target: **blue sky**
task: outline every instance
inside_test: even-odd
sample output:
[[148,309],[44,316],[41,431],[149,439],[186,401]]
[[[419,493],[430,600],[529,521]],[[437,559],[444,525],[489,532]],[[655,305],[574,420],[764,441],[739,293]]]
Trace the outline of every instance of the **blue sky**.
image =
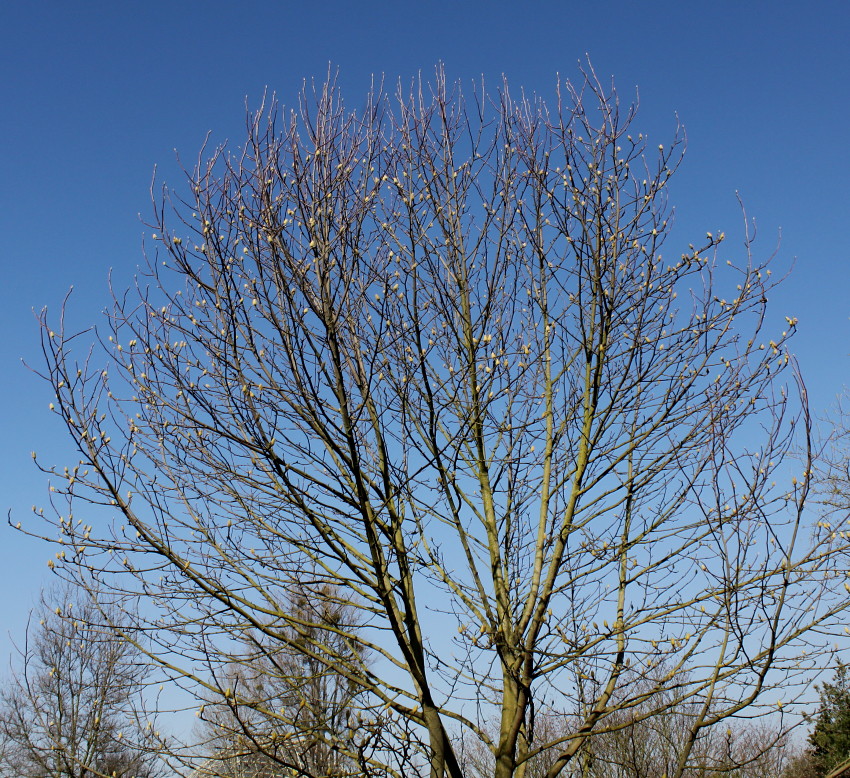
[[[641,111],[635,125],[660,143],[670,139],[678,113],[690,138],[686,160],[671,188],[678,222],[667,251],[673,254],[709,230],[727,232],[730,252],[739,253],[742,230],[736,190],[760,228],[759,252],[772,252],[782,229],[778,266],[794,271],[773,302],[778,322],[787,314],[800,318],[795,344],[816,413],[825,412],[850,376],[850,269],[847,233],[850,222],[850,92],[850,57],[847,53],[849,3],[711,2],[588,3],[560,2],[414,2],[318,3],[151,0],[144,2],[7,2],[0,14],[0,157],[2,256],[0,367],[0,403],[6,408],[0,452],[0,502],[18,521],[46,497],[46,479],[31,465],[31,449],[48,461],[65,464],[68,447],[47,408],[51,393],[20,361],[39,367],[38,333],[32,311],[46,305],[55,312],[73,283],[72,321],[90,323],[109,302],[108,273],[119,288],[129,282],[141,258],[142,218],[150,212],[149,185],[155,164],[163,179],[178,183],[174,148],[191,164],[207,132],[216,140],[241,141],[245,102],[254,107],[266,87],[291,104],[304,78],[322,78],[333,62],[349,104],[357,105],[374,74],[407,79],[443,60],[450,78],[467,81],[484,75],[494,85],[504,72],[514,87],[551,95],[557,73],[572,78],[587,52],[601,77],[612,75],[625,98],[640,86]],[[6,634],[19,635],[41,584],[48,580],[48,549],[3,527],[0,531],[0,650],[7,648]]]

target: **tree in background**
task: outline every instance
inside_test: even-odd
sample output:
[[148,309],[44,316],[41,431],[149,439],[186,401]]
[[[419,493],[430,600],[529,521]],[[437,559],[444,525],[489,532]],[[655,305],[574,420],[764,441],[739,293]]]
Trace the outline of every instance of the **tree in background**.
[[3,772],[23,778],[112,778],[153,778],[163,772],[155,752],[155,734],[137,723],[138,700],[148,669],[141,654],[112,629],[123,624],[120,617],[107,622],[86,592],[66,588],[43,595],[35,616],[39,624],[28,627],[19,663],[9,683],[0,692],[0,728],[5,746],[3,757]]
[[[157,629],[151,653],[202,700],[213,694],[226,707],[259,709],[252,691],[220,684],[234,662],[233,643],[250,633],[260,664],[295,655],[342,677],[358,695],[365,741],[328,735],[354,774],[462,776],[456,744],[478,741],[489,754],[494,778],[522,778],[540,754],[547,754],[546,778],[584,769],[598,740],[632,710],[647,720],[686,705],[690,714],[669,777],[688,775],[704,735],[745,710],[749,716],[791,709],[824,640],[846,609],[847,541],[840,527],[809,527],[804,511],[812,463],[788,460],[809,438],[805,390],[786,346],[796,320],[769,315],[767,301],[777,281],[747,239],[742,253],[724,249],[722,232],[661,255],[671,216],[666,190],[681,160],[683,137],[655,146],[633,127],[635,111],[588,71],[578,84],[559,83],[554,101],[476,88],[468,98],[439,71],[434,82],[369,95],[361,111],[347,111],[333,81],[306,93],[290,115],[271,103],[249,118],[244,146],[203,152],[182,196],[155,194],[154,252],[136,289],[118,296],[93,354],[74,356],[85,337],[43,320],[43,346],[57,414],[79,452],[78,462],[56,473],[53,522],[63,544],[57,565],[67,574],[108,580],[116,595],[145,600],[138,626]],[[359,619],[330,629],[320,616],[291,613],[281,603],[303,578],[350,595]],[[82,524],[71,518],[77,502],[105,506],[109,520]],[[545,709],[569,717],[570,727],[546,734],[535,714]]]
[[839,660],[831,683],[824,683],[818,687],[820,695],[820,706],[813,717],[814,725],[808,739],[809,747],[798,754],[784,774],[784,778],[822,778],[850,759],[850,668]]
[[818,767],[826,773],[850,756],[850,668],[839,660],[832,683],[823,683],[819,688],[821,704],[815,717],[813,730],[809,738],[812,748],[812,755]]
[[[792,759],[793,753],[788,744],[789,731],[777,722],[737,722],[730,720],[722,727],[705,728],[691,747],[686,741],[694,720],[700,713],[699,708],[688,701],[680,702],[670,699],[655,699],[653,695],[637,706],[617,711],[606,720],[604,729],[589,744],[577,761],[563,773],[576,778],[654,778],[675,774],[684,748],[690,748],[689,765],[682,774],[686,778],[778,778]],[[537,711],[534,731],[541,742],[551,742],[572,732],[579,723],[570,717],[550,711]],[[493,772],[493,756],[477,742],[458,744],[464,773],[467,778],[484,778]],[[526,764],[525,778],[544,778],[558,754],[550,749],[541,752]],[[649,689],[657,684],[647,679],[643,682]]]
[[[303,584],[298,591],[290,593],[283,605],[290,619],[281,628],[289,633],[292,641],[310,645],[311,651],[297,651],[274,643],[270,648],[268,635],[252,631],[245,634],[222,678],[219,692],[201,713],[203,739],[210,756],[204,770],[230,774],[236,765],[250,765],[251,771],[264,775],[276,775],[285,770],[332,777],[351,774],[358,769],[357,759],[352,756],[362,750],[366,741],[357,723],[363,719],[363,712],[357,696],[361,688],[334,669],[335,657],[346,656],[363,648],[346,640],[345,634],[357,631],[358,610],[341,593],[326,587],[315,589]],[[311,655],[321,646],[322,656]]]
[[[675,774],[694,719],[700,712],[686,702],[682,705],[672,705],[662,712],[647,718],[631,714],[615,716],[608,726],[608,732],[593,741],[591,758],[585,773],[575,773],[590,778],[655,778],[660,775]],[[723,727],[704,728],[691,748],[688,768],[681,774],[686,778],[700,778],[726,776],[730,778],[779,778],[792,756],[788,743],[788,731],[770,722],[740,723],[729,719]]]

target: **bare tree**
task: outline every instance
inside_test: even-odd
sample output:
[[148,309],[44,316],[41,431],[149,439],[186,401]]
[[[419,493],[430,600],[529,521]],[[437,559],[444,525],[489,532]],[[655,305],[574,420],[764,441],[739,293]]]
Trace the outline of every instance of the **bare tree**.
[[[701,714],[698,702],[688,701],[677,703],[669,699],[667,690],[660,693],[668,699],[650,699],[633,709],[618,711],[606,721],[605,732],[591,742],[588,775],[594,778],[653,778],[659,775],[675,774],[682,759],[682,750],[688,748],[687,768],[681,774],[686,778],[701,778],[725,776],[732,778],[770,778],[781,775],[793,755],[789,745],[789,730],[793,727],[784,718],[753,723],[728,718],[721,726],[703,728],[691,744],[689,739],[694,723]],[[649,717],[644,714],[647,709],[654,711]]]
[[[555,752],[545,776],[563,775],[586,756],[609,720],[650,700],[694,709],[670,776],[684,776],[703,733],[747,708],[749,716],[793,705],[819,650],[845,609],[846,539],[804,518],[810,461],[791,473],[787,452],[809,441],[805,392],[786,342],[796,322],[767,319],[767,300],[777,280],[753,252],[749,230],[743,252],[725,251],[718,232],[664,258],[660,248],[671,223],[666,188],[682,157],[683,135],[655,147],[632,127],[635,113],[589,71],[579,84],[559,83],[554,101],[475,89],[470,100],[439,71],[433,84],[418,82],[391,98],[377,88],[359,111],[347,111],[333,81],[305,92],[297,109],[283,119],[274,102],[250,117],[243,148],[203,150],[182,198],[155,191],[155,249],[136,289],[121,294],[98,340],[102,351],[74,356],[85,337],[43,320],[43,345],[57,413],[80,452],[78,465],[56,473],[55,522],[63,542],[61,568],[109,579],[129,597],[145,596],[158,641],[149,651],[198,693],[240,697],[217,682],[233,659],[226,642],[251,631],[260,652],[292,651],[332,670],[361,692],[362,732],[380,728],[382,741],[353,754],[347,739],[332,745],[380,775],[409,775],[423,763],[433,778],[462,776],[455,743],[477,738],[490,751],[495,778],[521,777],[538,754]],[[358,628],[332,627],[345,652],[327,645],[323,620],[286,613],[283,594],[309,571],[316,585],[349,592],[360,613]],[[549,708],[574,713],[570,730],[540,742],[534,712]],[[69,517],[77,500],[105,507],[116,521],[88,527]]]
[[358,696],[362,689],[334,669],[334,656],[350,657],[362,647],[348,641],[346,636],[357,631],[358,612],[344,595],[326,586],[317,590],[302,584],[297,592],[291,592],[283,606],[291,622],[281,627],[295,643],[324,648],[321,658],[276,642],[270,645],[268,636],[253,629],[241,637],[240,648],[224,675],[222,689],[231,688],[234,694],[222,695],[220,691],[201,712],[203,741],[210,755],[204,770],[232,774],[234,765],[246,766],[259,775],[276,775],[282,769],[331,777],[356,773],[361,767],[352,755],[362,750],[365,740],[356,728],[356,722],[364,717]]
[[21,778],[133,778],[152,778],[163,773],[153,748],[154,734],[137,724],[138,702],[147,668],[132,644],[119,637],[112,629],[122,621],[113,618],[111,627],[85,593],[67,587],[42,596],[41,604],[35,615],[39,625],[28,627],[25,644],[20,652],[20,663],[7,686],[0,691],[0,727],[6,747],[2,758],[6,771]]
[[[683,748],[689,748],[688,766],[682,774],[686,778],[717,778],[724,775],[733,778],[774,778],[781,775],[796,754],[789,745],[790,724],[782,719],[752,723],[728,719],[722,727],[705,728],[691,745],[688,741],[694,720],[700,713],[698,702],[672,700],[670,690],[653,691],[641,704],[619,710],[607,717],[599,732],[586,746],[578,759],[564,770],[564,775],[574,778],[654,778],[674,774],[681,759]],[[545,744],[526,765],[525,778],[544,778],[558,756],[558,748],[544,747],[568,736],[582,723],[575,716],[547,710],[537,712],[535,719],[535,742],[530,745]],[[460,761],[466,778],[484,778],[493,774],[493,754],[477,740],[459,744]],[[642,679],[641,684],[649,690],[659,688],[657,677]],[[667,671],[662,666],[656,669],[656,676]]]

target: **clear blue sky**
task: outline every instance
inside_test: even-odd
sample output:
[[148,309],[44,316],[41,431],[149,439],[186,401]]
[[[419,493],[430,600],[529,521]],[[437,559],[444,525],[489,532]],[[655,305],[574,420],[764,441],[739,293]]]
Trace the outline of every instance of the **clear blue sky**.
[[[850,54],[850,3],[732,2],[501,2],[497,0],[291,3],[284,0],[238,3],[164,1],[63,2],[6,2],[0,14],[0,221],[2,240],[0,407],[5,408],[0,465],[0,504],[25,520],[31,504],[46,502],[46,480],[30,463],[33,448],[48,461],[65,464],[67,447],[47,407],[51,394],[19,361],[40,364],[33,308],[57,309],[68,287],[74,284],[73,319],[92,322],[109,301],[107,275],[111,268],[119,286],[128,282],[137,266],[152,170],[158,162],[164,178],[175,181],[174,148],[191,162],[208,130],[215,140],[241,141],[245,100],[254,107],[266,86],[290,103],[305,76],[321,78],[333,61],[349,102],[356,105],[374,73],[407,78],[443,60],[451,77],[468,81],[483,74],[493,83],[505,72],[513,86],[551,95],[556,73],[575,77],[579,60],[588,52],[600,76],[613,75],[624,96],[639,85],[642,108],[636,125],[662,143],[671,136],[677,112],[690,136],[686,161],[671,190],[678,212],[670,254],[712,229],[731,236],[729,250],[739,251],[741,231],[736,189],[760,226],[760,251],[771,252],[781,227],[780,267],[795,265],[789,282],[775,298],[774,316],[799,316],[799,336],[795,342],[816,410],[823,413],[849,378],[850,250]],[[7,631],[19,636],[39,586],[47,579],[49,550],[0,526],[0,649],[5,655]]]

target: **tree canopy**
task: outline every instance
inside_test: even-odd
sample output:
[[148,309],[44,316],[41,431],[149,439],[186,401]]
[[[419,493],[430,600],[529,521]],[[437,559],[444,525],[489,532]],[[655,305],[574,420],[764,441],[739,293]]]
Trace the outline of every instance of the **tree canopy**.
[[[156,190],[147,268],[134,289],[119,293],[90,353],[81,347],[91,339],[43,316],[46,377],[56,393],[54,409],[80,453],[78,462],[56,473],[53,522],[63,545],[56,564],[67,574],[105,580],[117,596],[144,600],[139,628],[155,628],[149,654],[198,696],[256,708],[298,730],[291,716],[230,685],[227,671],[244,634],[273,662],[282,650],[328,668],[356,690],[352,730],[322,735],[354,774],[463,776],[459,744],[477,742],[489,755],[494,778],[520,777],[546,754],[545,778],[579,773],[595,739],[671,708],[689,711],[669,775],[684,776],[698,767],[701,735],[733,717],[787,709],[846,604],[846,539],[836,526],[811,526],[804,509],[810,481],[809,422],[804,385],[787,345],[797,321],[769,315],[768,299],[778,280],[747,234],[743,250],[730,250],[717,230],[662,255],[672,216],[666,192],[684,151],[681,130],[668,143],[652,143],[634,127],[636,111],[588,69],[576,83],[559,82],[553,100],[475,86],[468,96],[442,72],[390,94],[375,88],[358,111],[346,108],[334,80],[307,90],[289,114],[271,100],[248,118],[246,139],[240,147],[204,149],[182,188]],[[282,605],[293,588],[320,600],[324,591],[343,592],[358,618],[339,625]],[[540,726],[548,715],[570,723],[566,728]]]
[[114,611],[108,619],[85,592],[65,587],[44,594],[30,624],[13,677],[0,691],[0,736],[5,747],[0,758],[0,774],[22,778],[156,778],[162,774],[163,765],[157,758],[159,738],[139,720],[142,689],[149,667],[133,644],[113,631],[127,621]]

